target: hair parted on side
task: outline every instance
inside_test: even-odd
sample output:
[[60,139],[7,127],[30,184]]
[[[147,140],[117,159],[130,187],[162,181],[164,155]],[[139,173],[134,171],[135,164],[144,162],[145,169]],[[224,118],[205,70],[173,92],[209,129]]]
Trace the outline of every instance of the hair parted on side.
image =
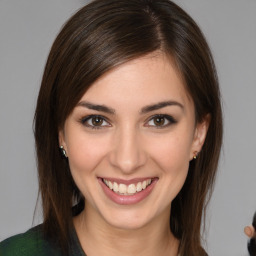
[[67,21],[54,42],[47,61],[38,98],[34,121],[34,128],[37,156],[39,180],[39,187],[42,198],[44,221],[43,225],[45,234],[60,246],[63,251],[67,250],[70,231],[72,224],[72,209],[74,196],[78,202],[76,207],[81,211],[85,199],[80,194],[73,180],[69,169],[68,160],[62,158],[59,151],[58,132],[63,128],[65,121],[85,92],[103,74],[117,66],[130,60],[146,55],[155,51],[160,51],[172,59],[181,75],[187,91],[195,105],[196,122],[202,122],[207,115],[211,117],[207,136],[203,147],[196,161],[190,161],[189,173],[184,186],[172,203],[170,226],[173,233],[181,241],[179,255],[201,256],[207,255],[201,245],[200,227],[204,216],[204,211],[211,194],[216,174],[222,141],[222,116],[219,87],[214,62],[206,41],[202,33],[192,18],[173,2],[166,0],[96,0],[81,9]]

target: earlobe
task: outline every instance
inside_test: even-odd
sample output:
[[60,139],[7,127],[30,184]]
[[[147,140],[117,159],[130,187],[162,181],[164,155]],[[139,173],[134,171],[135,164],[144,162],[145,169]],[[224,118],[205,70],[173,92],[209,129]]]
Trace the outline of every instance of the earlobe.
[[66,145],[64,136],[64,132],[65,131],[61,130],[59,132],[59,149],[61,153],[62,157],[67,159],[68,157],[66,149]]
[[65,144],[64,135],[64,131],[62,130],[60,130],[58,135],[59,145],[59,146],[63,146]]
[[210,122],[211,116],[210,118],[210,114],[207,114],[202,122],[198,123],[196,126],[192,148],[190,159],[196,159],[198,155],[202,148],[206,138]]

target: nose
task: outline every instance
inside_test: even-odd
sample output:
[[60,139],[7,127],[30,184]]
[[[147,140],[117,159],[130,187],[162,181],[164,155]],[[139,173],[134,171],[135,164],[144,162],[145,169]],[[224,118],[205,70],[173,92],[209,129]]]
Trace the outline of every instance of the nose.
[[113,140],[112,150],[109,156],[109,160],[112,166],[119,169],[123,174],[131,174],[136,171],[146,163],[147,159],[147,155],[145,150],[143,150],[143,142],[141,137],[139,131],[130,127],[125,127],[127,128],[119,129],[115,134]]

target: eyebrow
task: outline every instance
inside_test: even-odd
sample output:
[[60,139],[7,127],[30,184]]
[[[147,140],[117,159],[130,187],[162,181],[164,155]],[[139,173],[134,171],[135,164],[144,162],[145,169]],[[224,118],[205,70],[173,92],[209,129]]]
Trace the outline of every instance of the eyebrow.
[[82,101],[80,102],[79,102],[77,106],[79,106],[86,107],[86,108],[98,111],[104,112],[110,114],[115,114],[115,110],[104,105],[100,105],[91,103],[86,101]]
[[[184,107],[181,103],[180,103],[176,101],[165,101],[146,106],[141,109],[140,113],[143,114],[156,110],[169,106],[177,106],[181,108],[183,111]],[[80,101],[77,106],[79,106],[86,107],[86,108],[98,111],[103,112],[110,114],[114,114],[116,113],[114,109],[111,108],[104,105],[95,104],[85,101]]]
[[141,111],[141,114],[143,114],[156,110],[169,106],[177,106],[181,108],[183,111],[184,107],[181,103],[174,101],[164,101],[162,102],[161,102],[154,104],[143,107]]

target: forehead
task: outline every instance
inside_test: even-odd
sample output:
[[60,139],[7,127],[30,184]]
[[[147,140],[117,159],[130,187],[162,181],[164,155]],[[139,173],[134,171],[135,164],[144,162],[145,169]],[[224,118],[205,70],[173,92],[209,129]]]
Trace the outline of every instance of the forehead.
[[165,55],[160,53],[155,53],[134,59],[115,68],[106,73],[93,83],[83,96],[81,100],[86,100],[99,102],[103,104],[105,103],[118,104],[132,104],[137,106],[158,101],[175,100],[185,105],[193,104],[193,103],[185,88],[183,80],[173,61]]

